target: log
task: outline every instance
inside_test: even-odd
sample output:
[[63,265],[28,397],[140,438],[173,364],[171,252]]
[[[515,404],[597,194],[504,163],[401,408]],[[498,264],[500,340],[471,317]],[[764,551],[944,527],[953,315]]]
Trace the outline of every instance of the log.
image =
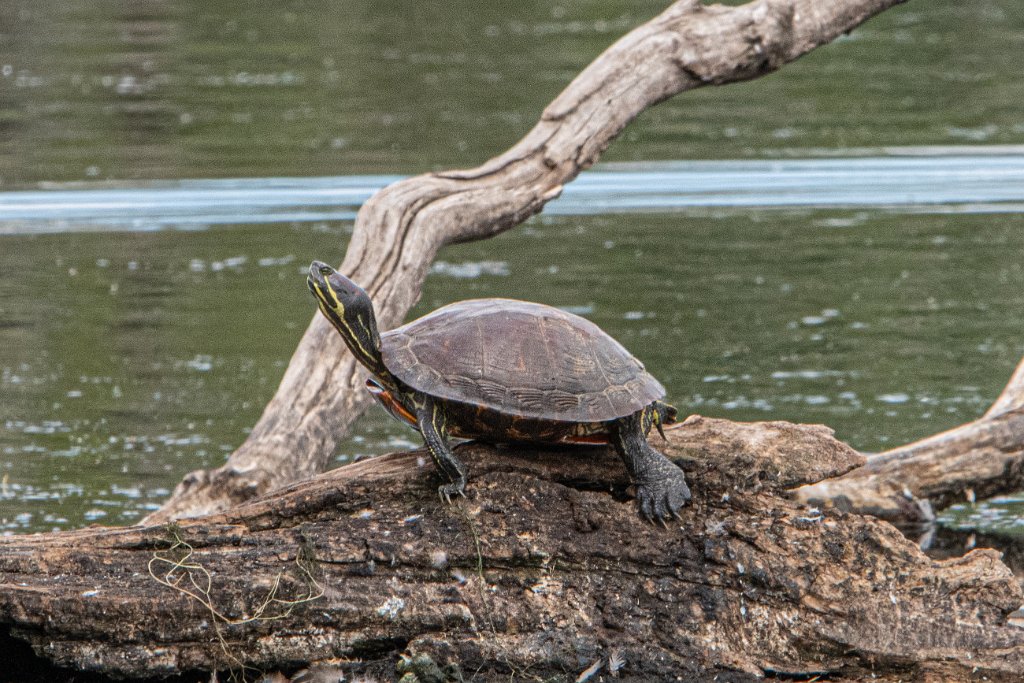
[[[431,261],[442,245],[494,236],[536,213],[582,170],[591,166],[631,120],[649,107],[688,89],[745,80],[764,75],[849,31],[876,14],[905,0],[759,0],[737,7],[703,4],[698,0],[679,0],[658,16],[627,34],[597,58],[546,108],[536,126],[510,150],[472,170],[427,174],[401,181],[378,192],[361,209],[340,271],[363,286],[373,299],[382,331],[400,324],[418,298]],[[362,372],[325,320],[316,315],[296,349],[279,388],[244,443],[219,468],[187,474],[163,507],[146,518],[150,524],[215,512],[325,469],[337,443],[369,402],[362,385]]]
[[857,468],[864,458],[820,427],[773,422],[744,424],[692,416],[656,444],[688,472],[695,499],[667,529],[641,521],[629,499],[624,468],[606,447],[543,450],[463,444],[458,451],[471,470],[466,499],[448,507],[438,500],[431,462],[422,450],[389,455],[345,466],[218,514],[166,525],[77,531],[0,538],[0,650],[26,640],[37,655],[61,666],[122,677],[153,677],[192,671],[282,671],[289,675],[313,661],[327,661],[346,674],[395,679],[396,669],[417,674],[416,680],[573,679],[584,674],[634,680],[755,680],[763,676],[841,680],[1017,681],[1024,668],[1024,630],[1007,625],[1007,615],[1024,603],[1021,587],[993,550],[975,550],[958,559],[932,561],[888,524],[871,517],[806,507],[786,497],[786,489]]
[[1024,360],[1022,360],[1006,387],[987,412],[976,420],[922,440],[869,457],[864,467],[840,477],[802,487],[794,492],[796,500],[815,505],[833,505],[845,510],[871,514],[903,525],[934,521],[933,511],[957,502],[981,500],[995,495],[1024,489]]
[[1009,412],[1024,409],[1024,359],[1022,359],[1001,394],[986,413],[984,417],[992,417]]

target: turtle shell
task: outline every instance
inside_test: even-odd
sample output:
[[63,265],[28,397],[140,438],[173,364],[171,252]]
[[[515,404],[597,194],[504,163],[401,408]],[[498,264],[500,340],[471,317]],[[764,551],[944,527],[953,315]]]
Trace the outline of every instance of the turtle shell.
[[405,384],[428,395],[526,418],[570,422],[602,422],[634,413],[665,395],[665,390],[625,348],[590,321],[570,313],[541,304],[508,299],[478,299],[454,303],[381,335],[382,353],[386,368]]

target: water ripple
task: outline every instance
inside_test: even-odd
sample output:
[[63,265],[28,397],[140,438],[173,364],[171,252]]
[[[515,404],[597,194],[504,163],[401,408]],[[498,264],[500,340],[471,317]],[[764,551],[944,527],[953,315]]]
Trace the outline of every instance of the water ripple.
[[[887,156],[836,157],[793,159],[647,162],[606,164],[583,174],[545,208],[549,215],[579,215],[679,211],[714,208],[866,207],[904,211],[987,213],[1024,211],[1024,147],[907,148],[887,151]],[[353,220],[360,205],[381,187],[399,180],[400,176],[370,175],[358,176],[163,181],[134,186],[120,186],[110,183],[81,183],[0,194],[0,235],[81,231],[146,231],[166,229],[199,230],[220,225]]]

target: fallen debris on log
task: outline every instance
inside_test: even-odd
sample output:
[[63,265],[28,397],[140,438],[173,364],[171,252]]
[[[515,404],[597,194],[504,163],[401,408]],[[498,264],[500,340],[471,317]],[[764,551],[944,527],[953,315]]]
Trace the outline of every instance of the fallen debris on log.
[[870,517],[808,507],[788,498],[786,489],[844,473],[864,460],[824,428],[775,422],[743,424],[694,416],[669,432],[665,453],[686,469],[695,499],[667,529],[638,519],[617,457],[605,448],[531,450],[464,444],[459,453],[471,468],[468,497],[449,507],[437,500],[432,464],[421,450],[354,463],[219,514],[169,525],[77,531],[0,539],[0,626],[57,665],[122,677],[143,678],[192,671],[294,671],[314,661],[331,661],[345,672],[396,678],[396,667],[467,679],[502,677],[572,679],[590,668],[628,680],[707,679],[719,673],[740,681],[775,674],[798,678],[829,675],[832,680],[1017,680],[1024,669],[1024,630],[1007,625],[1006,617],[1024,602],[1021,588],[994,550],[975,550],[958,559],[932,561],[888,524]]

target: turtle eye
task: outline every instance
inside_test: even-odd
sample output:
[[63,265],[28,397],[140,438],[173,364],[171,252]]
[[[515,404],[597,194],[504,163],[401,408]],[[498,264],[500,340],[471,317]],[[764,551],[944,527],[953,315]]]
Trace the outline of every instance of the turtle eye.
[[320,274],[323,275],[328,275],[334,270],[330,267],[325,265],[326,266],[321,266],[320,270]]

